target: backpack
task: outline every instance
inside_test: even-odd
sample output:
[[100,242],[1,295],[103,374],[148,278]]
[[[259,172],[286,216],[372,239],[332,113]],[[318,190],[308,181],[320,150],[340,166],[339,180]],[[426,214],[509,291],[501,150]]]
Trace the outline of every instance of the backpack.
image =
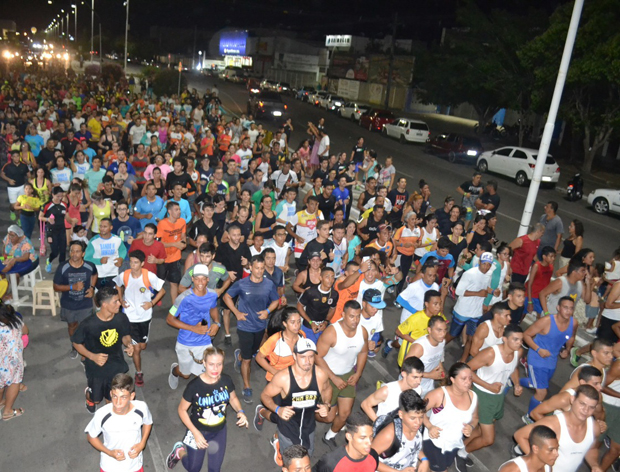
[[[386,459],[391,457],[397,453],[400,449],[403,435],[402,421],[398,414],[399,409],[395,409],[385,415],[378,417],[373,426],[373,432],[375,436],[386,427],[393,423],[394,425],[394,435],[392,443],[387,450],[380,454],[381,458]],[[423,424],[420,428],[419,432],[422,433],[424,429]]]
[[[141,269],[142,273],[142,277],[143,283],[147,290],[151,290],[151,286],[148,274],[149,270],[143,268]],[[123,271],[123,283],[125,287],[127,287],[131,273],[130,269]]]

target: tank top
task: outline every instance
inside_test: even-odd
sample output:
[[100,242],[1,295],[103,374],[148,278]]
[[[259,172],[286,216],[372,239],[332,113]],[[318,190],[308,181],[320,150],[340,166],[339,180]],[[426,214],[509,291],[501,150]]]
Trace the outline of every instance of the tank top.
[[[422,346],[424,350],[424,352],[420,359],[423,363],[425,368],[424,372],[428,373],[434,370],[441,362],[444,354],[445,340],[440,343],[436,346],[433,346],[428,339],[428,335],[424,335],[416,340],[414,344],[418,344]],[[422,392],[423,397],[434,388],[434,380],[429,378],[423,378],[421,382]]]
[[538,268],[537,273],[532,283],[532,298],[538,298],[540,291],[548,285],[553,274],[553,266],[551,265],[543,266],[540,261],[537,261],[536,264]]
[[[620,280],[620,261],[616,260],[613,260],[614,265],[613,270],[606,270],[604,276],[605,274],[605,277],[608,281],[613,282]],[[609,263],[606,263],[606,268]]]
[[402,429],[402,421],[398,416],[394,421],[395,435],[396,433],[396,428],[399,428],[400,434],[400,448],[391,457],[387,458],[380,457],[380,462],[389,466],[396,470],[403,470],[409,467],[417,467],[419,462],[418,455],[422,448],[422,435],[420,429],[411,440],[407,439]]
[[111,214],[111,207],[110,201],[106,200],[103,208],[98,207],[97,205],[93,203],[92,206],[93,221],[92,222],[91,229],[93,233],[99,233],[99,224],[103,218],[109,218]]
[[586,433],[582,441],[578,443],[573,441],[569,433],[565,418],[565,412],[556,415],[560,424],[559,451],[559,455],[553,467],[555,470],[565,472],[576,472],[580,466],[585,456],[595,439],[594,435],[593,418],[589,417],[586,422],[587,426]]
[[[275,212],[274,212],[272,217],[268,217],[265,213],[261,211],[262,216],[261,220],[260,229],[268,228],[276,222],[276,216]],[[273,237],[273,231],[274,230],[270,229],[269,230],[262,233],[264,237],[265,240],[274,238]]]
[[538,249],[540,242],[539,240],[534,241],[530,239],[528,235],[520,236],[520,238],[523,242],[521,247],[515,251],[511,263],[513,273],[521,275],[527,275],[534,257]]
[[306,268],[306,280],[301,286],[302,288],[307,289],[311,288],[312,287],[317,287],[320,285],[320,281],[317,283],[313,283],[310,276],[310,268]]
[[571,284],[568,280],[566,275],[560,277],[562,284],[561,288],[557,294],[550,294],[547,299],[547,306],[550,313],[557,313],[557,306],[559,299],[565,296],[569,296],[574,299],[575,305],[581,296],[583,288],[582,282],[580,281],[575,284]]
[[574,240],[565,239],[563,247],[561,254],[561,257],[568,258],[570,258],[574,256],[576,247],[575,246]]
[[428,233],[423,226],[421,229],[421,234],[420,239],[422,243],[422,247],[415,249],[414,254],[417,256],[422,257],[430,251],[429,246],[433,244],[437,239],[438,232],[435,228],[432,233]]
[[464,447],[463,442],[462,426],[458,427],[457,425],[462,425],[470,422],[477,405],[477,396],[475,392],[471,392],[471,404],[467,410],[459,410],[452,402],[450,396],[445,387],[441,387],[444,395],[444,405],[442,409],[436,412],[434,408],[429,411],[429,419],[431,424],[442,429],[440,436],[434,439],[430,438],[427,427],[424,431],[424,440],[431,440],[436,447],[440,449],[444,453]]
[[513,358],[509,363],[504,362],[499,345],[494,345],[492,348],[495,354],[494,362],[489,366],[480,367],[476,372],[478,377],[482,380],[490,384],[498,382],[502,382],[502,388],[499,394],[494,393],[479,385],[476,385],[476,388],[489,394],[496,395],[504,395],[504,389],[510,376],[517,366],[518,356],[518,351],[514,352]]
[[[67,213],[70,218],[74,218],[78,220],[77,224],[82,225],[82,220],[80,210],[80,204],[76,205],[72,205],[71,198],[67,198]],[[65,220],[65,228],[69,229],[73,226]]]
[[[620,321],[620,308],[613,309],[609,309],[605,308],[602,313],[602,316],[611,320]],[[619,298],[616,302],[620,302]]]
[[377,405],[377,417],[383,416],[399,408],[399,398],[402,391],[398,381],[394,381],[386,384],[388,391],[387,397],[385,401]]
[[49,200],[49,195],[47,195],[43,192],[49,191],[48,187],[47,186],[47,179],[44,179],[44,184],[40,187],[37,186],[37,179],[33,179],[32,184],[35,191],[37,192],[40,199],[42,203],[46,204]]
[[573,317],[570,318],[569,324],[566,330],[560,332],[555,320],[555,316],[550,315],[551,324],[550,329],[548,334],[536,334],[534,341],[539,348],[548,350],[551,354],[548,358],[543,358],[537,353],[533,349],[529,349],[528,358],[528,364],[535,366],[553,370],[556,366],[558,356],[562,346],[569,340],[572,335],[573,329]]
[[[515,463],[517,466],[520,472],[529,472],[526,464],[523,458],[522,457],[518,457],[505,463],[500,466],[500,470],[504,465],[511,463]],[[544,471],[547,472],[551,472],[551,468],[547,465],[544,466]]]
[[360,322],[357,328],[356,332],[353,337],[346,336],[341,326],[342,321],[333,324],[337,338],[335,346],[330,348],[324,357],[324,360],[335,375],[343,375],[351,372],[356,364],[358,355],[364,347],[363,327]]
[[[618,398],[608,395],[602,392],[603,402],[616,407],[620,407],[620,398]],[[620,393],[620,378],[611,382],[608,386],[608,388]]]
[[488,320],[483,323],[487,324],[489,332],[482,345],[480,351],[486,348],[500,344],[504,344],[502,338],[496,336],[492,326],[492,320]]
[[319,399],[320,391],[316,377],[316,366],[313,368],[311,380],[306,387],[301,387],[297,382],[293,373],[291,365],[288,369],[290,381],[290,387],[286,396],[282,398],[280,406],[292,406],[296,413],[287,421],[278,421],[278,431],[296,444],[300,444],[308,448],[310,447],[310,436],[314,431],[316,426],[315,413]]

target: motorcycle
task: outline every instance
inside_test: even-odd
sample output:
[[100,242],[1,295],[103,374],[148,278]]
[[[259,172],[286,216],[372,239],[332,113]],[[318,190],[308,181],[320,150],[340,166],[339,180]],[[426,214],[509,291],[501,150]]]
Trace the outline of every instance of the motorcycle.
[[583,195],[583,186],[584,182],[580,174],[581,173],[576,173],[571,181],[569,181],[567,188],[567,199],[570,201],[578,201],[582,199]]

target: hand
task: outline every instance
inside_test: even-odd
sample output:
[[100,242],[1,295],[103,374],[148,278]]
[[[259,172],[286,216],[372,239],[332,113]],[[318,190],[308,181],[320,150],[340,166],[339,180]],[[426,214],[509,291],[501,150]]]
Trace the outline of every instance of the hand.
[[493,295],[496,297],[499,297],[501,294],[501,290],[498,288],[493,291]]
[[155,264],[157,260],[157,258],[152,254],[150,254],[147,259],[147,262],[151,264]]
[[265,320],[268,319],[269,315],[268,311],[266,310],[262,310],[257,312],[258,316],[259,314],[258,318],[261,320]]
[[285,295],[283,295],[279,300],[279,307],[282,307],[287,305],[287,299]]
[[311,322],[311,328],[314,334],[318,333],[320,330],[320,325],[319,323]]
[[11,186],[15,186],[15,182],[16,184],[15,180],[11,179],[8,179],[8,181]]
[[129,458],[134,459],[143,451],[144,447],[142,444],[139,443],[131,447],[128,453]]
[[[559,354],[559,357],[563,359],[565,359],[567,358],[569,353],[567,349],[562,349]],[[539,352],[540,354],[540,351]]]
[[551,356],[551,354],[548,350],[544,349],[539,349],[538,353],[540,357],[545,358],[546,358]]
[[129,302],[127,300],[123,300],[121,303],[124,308],[129,308],[130,306]]
[[339,377],[338,376],[334,376],[334,378],[330,379],[333,381],[332,382],[337,389],[342,390],[347,387],[348,383],[343,380]]
[[439,437],[442,430],[443,429],[437,426],[431,426],[428,430],[429,436],[430,438],[435,439]]
[[600,430],[601,433],[605,433],[605,432],[607,429],[607,425],[605,421],[601,420],[596,420],[599,426]]
[[152,219],[153,217],[152,213],[148,213],[147,215],[146,213],[146,218],[148,219]]
[[248,417],[244,415],[246,414],[244,413],[238,412],[237,415],[237,426],[241,427],[242,429],[245,425],[246,429],[250,424],[248,421]]
[[207,333],[212,338],[217,334],[219,330],[219,326],[217,324],[213,323],[212,323]]
[[234,282],[236,280],[237,276],[237,275],[236,271],[232,271],[228,272],[229,277],[231,280],[231,282]]
[[373,351],[376,347],[376,342],[374,341],[368,341],[368,347],[370,351]]
[[295,239],[297,243],[303,244],[305,241],[306,240],[302,237],[297,235],[295,235]]
[[121,461],[125,460],[125,455],[123,450],[119,449],[114,449],[116,450],[111,450],[109,455],[113,458],[117,460],[117,461]]
[[494,393],[497,394],[499,394],[502,390],[503,386],[501,382],[495,382],[491,384],[489,390]]
[[76,291],[82,291],[84,288],[84,283],[83,281],[79,281],[79,282],[73,284],[73,290]]
[[243,313],[239,312],[234,315],[236,316],[238,321],[246,321],[248,315],[247,313]]
[[143,303],[142,304],[141,306],[143,310],[147,310],[153,308],[153,303],[148,301]]
[[241,259],[242,265],[244,266],[248,265],[248,261],[247,258],[246,258],[242,256]]
[[134,240],[134,238],[130,236],[127,238],[127,242],[130,246]]
[[326,404],[319,404],[316,411],[317,411],[320,417],[325,418],[328,416],[330,409],[330,405]]
[[439,380],[443,378],[444,377],[444,373],[443,369],[439,366],[437,366],[434,370],[429,373],[428,374],[428,378],[430,378],[434,380]]
[[195,326],[194,324],[192,331],[197,334],[202,335],[206,335],[209,331],[209,326],[207,325],[203,325],[202,322],[198,322]]
[[208,443],[200,431],[196,431],[196,433],[193,433],[196,446],[199,449],[205,449],[208,447]]
[[123,259],[119,257],[115,259],[114,265],[119,268],[121,267],[123,263]]
[[290,406],[279,407],[277,415],[285,421],[287,421],[295,415],[294,408]]
[[106,256],[100,259],[101,264],[103,265],[107,264],[109,258]]
[[94,363],[101,367],[102,366],[106,363],[108,358],[108,354],[95,354],[91,359]]
[[466,423],[463,423],[464,427],[463,426],[462,432],[465,437],[470,437],[471,433],[473,432],[473,428],[470,424]]
[[124,351],[126,352],[128,356],[132,356],[134,352],[134,346],[133,344],[129,344],[129,345],[125,347]]
[[361,375],[360,373],[355,373],[347,380],[347,384],[350,386],[357,386],[355,385],[359,382]]
[[514,386],[514,395],[515,397],[519,397],[523,392],[523,387],[519,384],[518,384]]
[[92,298],[94,295],[94,289],[93,287],[89,287],[85,292],[84,297],[87,298]]

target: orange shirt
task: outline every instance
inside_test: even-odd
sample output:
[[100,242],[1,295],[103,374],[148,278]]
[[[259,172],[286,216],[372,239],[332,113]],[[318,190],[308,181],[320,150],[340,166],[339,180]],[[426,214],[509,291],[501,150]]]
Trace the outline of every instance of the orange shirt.
[[[158,229],[156,237],[164,244],[178,242],[185,238],[186,228],[186,224],[184,218],[179,218],[175,223],[171,223],[169,219],[165,218],[158,223]],[[165,247],[166,254],[165,263],[169,263],[177,261],[181,259],[181,250],[175,247]]]
[[203,157],[204,155],[211,156],[215,153],[213,148],[214,144],[214,139],[213,137],[207,138],[209,137],[206,137],[202,139],[200,153]]
[[227,151],[229,148],[231,143],[232,137],[231,135],[227,133],[223,133],[218,136],[219,149],[222,151]]
[[339,295],[339,299],[333,316],[329,323],[334,323],[341,319],[344,308],[344,306],[347,301],[354,300],[357,298],[361,282],[364,278],[364,274],[360,274],[360,276],[356,282],[348,288],[340,289],[340,286],[346,277],[342,277],[342,280],[337,280],[334,286]]
[[[286,369],[294,364],[293,352],[283,338],[282,332],[272,334],[259,349],[261,354],[263,354],[268,361],[270,365],[279,371]],[[269,372],[266,372],[266,380],[271,381],[274,375]],[[300,337],[305,337],[305,333],[300,330],[299,333]]]

